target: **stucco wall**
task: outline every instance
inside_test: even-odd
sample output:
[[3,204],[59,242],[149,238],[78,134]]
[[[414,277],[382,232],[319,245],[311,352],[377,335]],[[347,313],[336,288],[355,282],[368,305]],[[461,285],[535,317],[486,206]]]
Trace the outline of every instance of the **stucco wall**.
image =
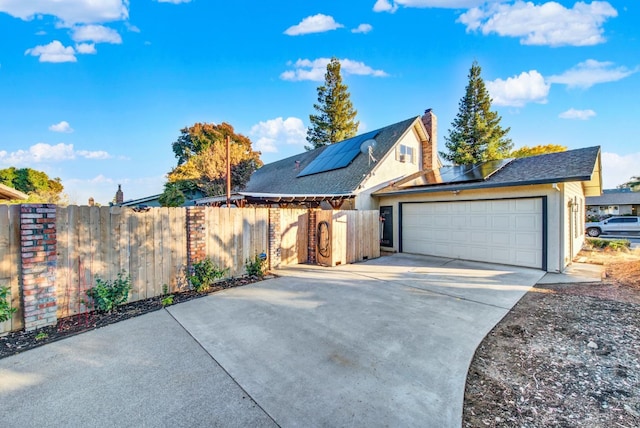
[[[561,232],[565,226],[563,196],[561,185],[556,189],[550,184],[544,185],[520,186],[495,189],[464,190],[456,194],[449,192],[428,193],[397,196],[384,196],[379,198],[378,206],[389,205],[393,207],[393,229],[394,243],[393,247],[385,248],[387,250],[398,251],[400,218],[399,218],[399,202],[435,202],[492,199],[531,197],[547,197],[547,271],[554,272],[562,271],[566,265],[564,261],[566,252],[562,237],[565,232]],[[576,191],[572,186],[572,196]]]
[[563,260],[564,266],[570,264],[581,248],[585,238],[585,198],[581,183],[577,182],[573,182],[560,185],[562,191],[563,201],[563,207],[565,208],[564,223],[564,256]]

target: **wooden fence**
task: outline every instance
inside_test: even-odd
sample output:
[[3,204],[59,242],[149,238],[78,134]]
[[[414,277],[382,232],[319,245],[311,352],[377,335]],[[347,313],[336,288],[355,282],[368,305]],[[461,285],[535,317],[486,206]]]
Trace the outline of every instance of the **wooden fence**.
[[57,262],[56,279],[59,318],[85,312],[86,290],[94,285],[96,277],[113,280],[122,271],[131,276],[132,286],[130,301],[141,300],[163,294],[163,287],[170,291],[175,291],[186,286],[187,240],[185,224],[186,209],[153,208],[143,212],[137,212],[127,208],[108,207],[69,206],[57,208]]
[[8,287],[10,291],[9,300],[11,307],[17,309],[10,320],[0,323],[0,332],[19,330],[24,327],[23,318],[21,308],[21,300],[19,280],[19,270],[21,249],[20,246],[20,206],[12,205],[0,205],[0,287]]
[[234,209],[207,207],[205,213],[206,246],[205,248],[206,256],[211,259],[218,267],[229,268],[228,277],[236,277],[245,274],[245,265],[248,260],[252,260],[261,253],[268,253],[268,236],[269,208],[256,208]]
[[[114,280],[121,271],[131,276],[132,286],[129,301],[136,301],[188,288],[187,271],[189,245],[187,209],[183,208],[150,208],[145,211],[135,211],[129,208],[113,207],[68,206],[56,208],[56,262],[55,277],[58,319],[88,311],[86,290],[94,286],[97,278]],[[269,222],[270,208],[233,209],[205,207],[203,224],[205,255],[221,268],[228,268],[229,278],[244,275],[246,262],[261,253],[270,254]],[[317,211],[319,218],[328,219],[332,224],[332,259],[326,264],[333,265],[355,262],[379,256],[377,211]],[[24,325],[20,282],[21,246],[20,206],[0,205],[0,284],[11,288],[11,306],[19,309],[10,320],[0,324],[0,333],[22,329]],[[309,227],[318,227],[309,223],[309,209],[278,209],[280,231],[278,252],[281,266],[308,262],[310,233]]]
[[306,209],[280,209],[280,217],[281,239],[280,247],[281,249],[281,265],[283,266],[295,264],[306,263],[308,259],[308,233],[309,211]]

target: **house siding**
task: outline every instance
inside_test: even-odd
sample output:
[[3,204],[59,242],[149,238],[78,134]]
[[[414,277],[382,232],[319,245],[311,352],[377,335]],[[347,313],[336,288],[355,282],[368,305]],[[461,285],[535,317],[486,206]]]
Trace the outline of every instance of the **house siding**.
[[581,183],[577,182],[570,182],[562,185],[563,204],[564,212],[563,220],[564,224],[563,232],[564,240],[564,257],[563,262],[564,266],[570,264],[577,255],[582,247],[585,237],[585,198],[583,189]]
[[[393,207],[393,215],[394,221],[393,230],[394,242],[392,247],[384,247],[383,249],[395,252],[399,251],[400,222],[399,203],[404,202],[439,202],[469,200],[505,199],[516,198],[547,197],[547,207],[546,264],[548,272],[561,272],[570,261],[570,257],[564,257],[567,253],[562,236],[569,232],[564,232],[565,218],[564,200],[562,196],[561,187],[557,190],[551,184],[520,186],[488,189],[466,190],[462,191],[456,195],[450,191],[446,192],[400,195],[379,196],[378,205],[389,205]],[[578,196],[575,188],[571,185],[571,196]],[[581,189],[580,183],[576,186]],[[575,242],[579,241],[578,237]]]
[[[378,159],[378,164],[373,170],[370,176],[363,181],[362,185],[363,189],[359,192],[355,202],[355,208],[358,210],[377,210],[379,207],[378,201],[372,195],[381,185],[385,185],[389,182],[414,173],[421,169],[422,161],[422,156],[421,141],[414,127],[412,127],[410,131],[406,133],[382,159]],[[396,161],[396,150],[399,145],[405,145],[414,149],[414,160],[412,163]]]

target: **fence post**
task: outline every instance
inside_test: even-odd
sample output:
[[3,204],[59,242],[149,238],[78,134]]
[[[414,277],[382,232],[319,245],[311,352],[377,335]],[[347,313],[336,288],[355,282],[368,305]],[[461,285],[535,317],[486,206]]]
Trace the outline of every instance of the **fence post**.
[[269,264],[269,269],[279,268],[281,264],[281,241],[282,237],[281,232],[281,213],[279,208],[269,208],[268,242]]
[[309,209],[308,214],[308,258],[307,262],[310,264],[317,264],[316,251],[316,241],[317,237],[316,220],[316,209]]
[[30,331],[38,328],[57,324],[56,271],[57,256],[56,251],[56,206],[52,204],[25,204],[20,207],[20,224],[21,236],[20,240],[21,254],[21,275],[25,330]]
[[206,256],[206,243],[205,238],[206,234],[205,227],[205,211],[206,207],[202,206],[191,206],[186,208],[186,216],[187,248],[187,267],[189,272],[192,272],[192,267],[194,263],[204,260]]

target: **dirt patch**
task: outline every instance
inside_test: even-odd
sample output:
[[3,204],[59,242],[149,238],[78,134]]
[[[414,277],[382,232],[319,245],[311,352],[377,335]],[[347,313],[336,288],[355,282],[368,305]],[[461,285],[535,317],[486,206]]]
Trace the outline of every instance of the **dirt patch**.
[[[56,326],[50,326],[28,332],[22,331],[11,332],[4,336],[0,337],[0,359],[12,355],[68,337],[98,328],[163,308],[162,300],[167,296],[160,296],[130,303],[119,306],[111,312],[90,312],[59,319]],[[263,278],[257,276],[234,278],[218,282],[207,291],[199,292],[191,290],[173,293],[173,304],[179,303],[206,296],[222,290],[254,283],[274,276],[270,275]]]
[[640,252],[615,253],[604,251],[588,250],[581,253],[579,259],[605,265],[607,276],[602,282],[583,284],[548,284],[535,286],[485,338],[477,350],[469,370],[465,393],[463,427],[545,427],[549,426],[570,427],[640,427]]

